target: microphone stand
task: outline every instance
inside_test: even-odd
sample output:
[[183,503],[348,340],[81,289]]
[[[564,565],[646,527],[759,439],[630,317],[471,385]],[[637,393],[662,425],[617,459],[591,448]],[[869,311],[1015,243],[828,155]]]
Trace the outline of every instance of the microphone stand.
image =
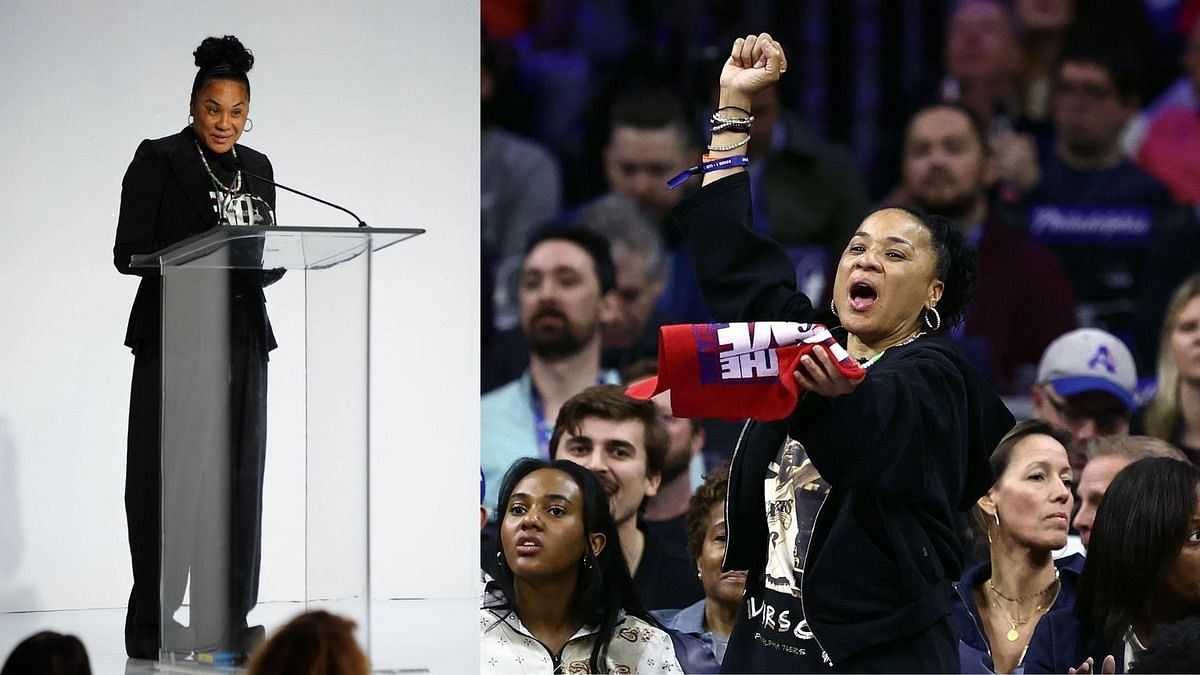
[[250,172],[242,167],[240,161],[237,162],[238,168],[246,175],[257,180],[265,182],[279,188],[307,198],[334,208],[344,212],[353,217],[357,222],[358,227],[363,228],[369,227],[365,222],[349,209],[290,187],[281,184],[269,179]]

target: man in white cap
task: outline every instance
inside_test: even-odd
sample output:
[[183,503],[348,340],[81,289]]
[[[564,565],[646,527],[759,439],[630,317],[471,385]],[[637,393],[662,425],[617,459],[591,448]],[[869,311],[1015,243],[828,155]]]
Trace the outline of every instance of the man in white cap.
[[1131,415],[1135,411],[1136,367],[1130,350],[1114,335],[1095,328],[1081,328],[1058,337],[1045,350],[1039,364],[1036,382],[1031,389],[1031,396],[1036,417],[1070,432],[1073,438],[1072,448],[1068,448],[1069,460],[1077,477],[1087,462],[1086,448],[1089,441],[1094,437],[1128,435]]

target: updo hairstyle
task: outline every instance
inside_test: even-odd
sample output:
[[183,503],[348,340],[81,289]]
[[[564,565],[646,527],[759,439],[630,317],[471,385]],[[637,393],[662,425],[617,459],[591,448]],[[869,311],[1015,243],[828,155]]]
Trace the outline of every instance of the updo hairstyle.
[[236,36],[227,35],[220,38],[214,37],[205,38],[193,53],[194,62],[198,69],[192,86],[191,101],[194,102],[197,94],[211,79],[226,79],[240,82],[246,87],[247,99],[250,94],[250,86],[247,76],[248,71],[253,67],[254,57],[251,51],[246,48]]

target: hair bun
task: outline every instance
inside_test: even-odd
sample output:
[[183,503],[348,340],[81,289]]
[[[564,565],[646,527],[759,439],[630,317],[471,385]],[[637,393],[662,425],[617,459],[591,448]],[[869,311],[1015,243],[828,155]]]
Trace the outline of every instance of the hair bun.
[[246,48],[236,36],[227,35],[220,38],[212,37],[205,38],[193,53],[195,58],[195,65],[202,70],[210,70],[218,66],[224,65],[238,72],[246,73],[253,67],[254,57],[251,51]]

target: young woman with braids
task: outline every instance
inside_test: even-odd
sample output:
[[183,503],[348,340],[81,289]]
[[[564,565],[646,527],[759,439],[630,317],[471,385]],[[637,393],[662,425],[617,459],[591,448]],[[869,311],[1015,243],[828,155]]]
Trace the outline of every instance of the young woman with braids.
[[[197,69],[189,97],[187,126],[177,134],[141,142],[123,178],[113,262],[120,273],[142,276],[130,316],[125,343],[135,354],[130,403],[125,500],[134,579],[125,626],[126,649],[130,657],[157,659],[163,638],[173,649],[229,651],[245,655],[263,636],[262,626],[247,627],[246,614],[257,603],[265,430],[267,352],[276,346],[265,309],[262,286],[278,277],[269,273],[238,270],[229,274],[229,356],[217,370],[228,371],[230,408],[213,412],[195,400],[196,431],[218,427],[217,418],[230,420],[227,437],[223,428],[192,459],[198,467],[186,475],[161,475],[162,282],[157,268],[131,267],[131,256],[148,254],[215,227],[274,224],[275,187],[242,173],[273,176],[268,157],[237,142],[251,128],[249,72],[255,59],[236,37],[206,38],[194,52]],[[179,507],[198,519],[193,531],[175,526],[164,532],[161,497],[194,503]],[[170,618],[181,602],[190,577],[191,625],[185,628]],[[214,504],[219,515],[202,523],[195,504]],[[209,500],[201,496],[214,492],[223,498]]]
[[487,585],[480,616],[481,667],[485,672],[578,673],[681,672],[671,637],[642,609],[624,557],[605,491],[591,471],[570,461],[528,458],[516,462],[505,475],[498,499],[501,550],[498,556],[499,575]]

